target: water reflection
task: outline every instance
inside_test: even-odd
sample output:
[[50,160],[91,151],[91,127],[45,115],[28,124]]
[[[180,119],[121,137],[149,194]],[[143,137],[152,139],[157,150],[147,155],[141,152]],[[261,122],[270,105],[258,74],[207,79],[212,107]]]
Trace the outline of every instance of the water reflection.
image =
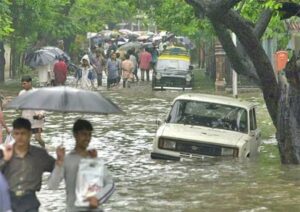
[[[112,115],[106,116],[84,115],[83,117],[89,120],[94,124],[95,131],[91,146],[97,148],[100,156],[106,160],[116,182],[117,191],[105,206],[106,211],[186,211],[190,212],[209,211],[298,211],[300,207],[299,172],[299,167],[284,167],[279,164],[278,151],[274,139],[264,141],[259,158],[251,160],[227,160],[223,161],[217,160],[185,160],[181,162],[155,161],[150,159],[150,153],[152,145],[152,139],[157,127],[154,120],[164,117],[173,98],[179,94],[178,92],[151,92],[143,87],[138,89],[104,92],[127,113],[123,115]],[[65,117],[66,131],[62,130],[62,114],[56,113],[48,113],[44,136],[50,152],[54,154],[55,147],[63,142],[68,151],[75,145],[72,139],[71,128],[73,123],[76,118],[83,116],[79,114],[70,114]],[[59,191],[49,191],[44,184],[39,196],[42,204],[41,211],[64,211],[65,200],[64,185],[62,184]],[[12,118],[16,116],[15,111],[7,111],[7,117]]]

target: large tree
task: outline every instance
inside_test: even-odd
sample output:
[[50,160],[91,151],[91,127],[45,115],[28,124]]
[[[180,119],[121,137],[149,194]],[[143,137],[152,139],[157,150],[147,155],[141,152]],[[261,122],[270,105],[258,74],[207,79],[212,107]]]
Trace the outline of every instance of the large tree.
[[[300,164],[300,109],[299,105],[300,101],[300,69],[297,62],[297,58],[293,57],[286,69],[286,81],[282,75],[278,81],[270,60],[264,50],[261,44],[261,39],[271,21],[272,17],[278,17],[278,10],[282,12],[282,2],[270,0],[253,1],[233,0],[186,0],[186,2],[194,7],[197,17],[201,19],[205,17],[209,19],[233,67],[238,73],[254,80],[261,88],[268,111],[277,130],[277,135],[278,145],[282,163],[289,164]],[[261,6],[251,8],[251,15],[258,15],[257,20],[252,20],[241,12],[242,7],[250,3],[261,4]],[[231,37],[231,32],[235,33],[243,48],[243,52],[235,47]]]

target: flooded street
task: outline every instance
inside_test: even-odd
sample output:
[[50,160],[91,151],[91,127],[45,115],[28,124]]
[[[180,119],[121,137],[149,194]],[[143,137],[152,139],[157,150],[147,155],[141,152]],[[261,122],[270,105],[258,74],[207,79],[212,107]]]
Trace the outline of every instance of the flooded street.
[[[259,158],[244,161],[234,160],[186,160],[179,162],[152,160],[150,154],[152,147],[152,140],[157,128],[155,121],[159,118],[163,118],[170,107],[171,100],[182,92],[161,91],[151,92],[149,86],[141,86],[125,90],[105,91],[101,92],[120,106],[126,114],[105,116],[95,115],[84,115],[83,117],[91,121],[95,128],[91,145],[98,150],[98,155],[106,161],[115,180],[117,189],[112,197],[104,207],[106,211],[188,211],[192,212],[209,211],[300,211],[300,168],[296,166],[285,167],[280,165],[275,139],[264,140]],[[54,149],[63,141],[68,152],[75,145],[72,139],[71,128],[75,119],[82,116],[79,114],[69,114],[65,117],[66,131],[62,136],[62,114],[56,113],[47,113],[44,137],[50,152],[54,155]],[[64,211],[65,205],[65,195],[63,182],[59,191],[51,191],[46,188],[45,181],[42,190],[38,195],[42,204],[41,211]],[[8,123],[16,116],[15,111],[7,111],[6,116],[11,118]]]

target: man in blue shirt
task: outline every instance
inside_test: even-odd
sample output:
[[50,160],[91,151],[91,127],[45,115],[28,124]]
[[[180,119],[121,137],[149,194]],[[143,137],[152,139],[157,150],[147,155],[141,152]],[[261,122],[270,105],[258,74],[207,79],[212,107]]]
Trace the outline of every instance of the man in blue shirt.
[[116,84],[118,79],[121,66],[120,62],[116,59],[116,53],[112,53],[110,59],[108,59],[107,64],[106,71],[107,69],[107,88],[109,89],[111,86]]

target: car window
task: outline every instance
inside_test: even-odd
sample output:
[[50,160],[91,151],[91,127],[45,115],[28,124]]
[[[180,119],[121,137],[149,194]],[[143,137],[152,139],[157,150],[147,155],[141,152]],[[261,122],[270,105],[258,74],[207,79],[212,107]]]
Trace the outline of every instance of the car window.
[[188,61],[180,60],[158,60],[157,65],[157,67],[156,68],[160,70],[168,69],[168,70],[172,69],[177,70],[189,70],[189,63]]
[[171,110],[169,117],[167,121],[173,123],[185,124],[203,126],[222,129],[236,131],[246,133],[248,132],[248,124],[247,111],[242,108],[232,106],[198,101],[189,101],[177,100],[174,104]]

